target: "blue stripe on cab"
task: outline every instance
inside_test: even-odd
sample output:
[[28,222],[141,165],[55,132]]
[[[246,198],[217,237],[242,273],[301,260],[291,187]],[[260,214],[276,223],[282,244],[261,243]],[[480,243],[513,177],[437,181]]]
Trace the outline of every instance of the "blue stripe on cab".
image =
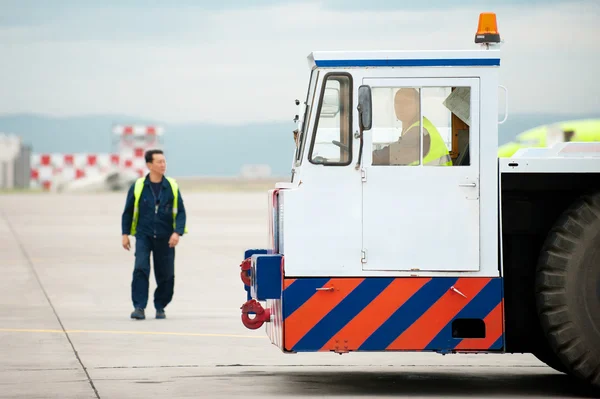
[[[493,278],[486,285],[453,319],[483,319],[500,303],[502,294],[501,289],[501,278]],[[450,321],[425,348],[425,350],[433,350],[454,349],[463,339],[452,337],[452,321]]]
[[339,331],[345,326],[389,286],[393,282],[394,278],[367,278],[353,290],[333,309],[308,332],[292,349],[295,351],[316,351],[320,349]]
[[309,278],[305,279],[298,279],[283,291],[283,316],[284,320],[292,314],[314,295],[317,292],[316,289],[324,286],[330,279],[328,278]]
[[362,60],[315,60],[316,67],[404,67],[421,67],[460,66],[500,66],[500,59],[490,59],[486,58],[480,59],[460,59],[384,59]]
[[384,350],[399,336],[417,320],[436,302],[443,296],[458,279],[456,278],[434,278],[426,284],[405,303],[357,349],[367,351]]

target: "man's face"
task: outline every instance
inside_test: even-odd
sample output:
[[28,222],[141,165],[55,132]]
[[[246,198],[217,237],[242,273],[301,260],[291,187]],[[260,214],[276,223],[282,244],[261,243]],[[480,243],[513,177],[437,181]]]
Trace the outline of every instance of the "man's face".
[[410,121],[419,117],[419,105],[418,96],[415,92],[407,91],[401,91],[395,98],[394,108],[397,118],[401,121]]
[[153,154],[153,160],[151,163],[147,163],[148,169],[152,172],[159,174],[164,175],[166,171],[166,159],[164,155],[165,154]]

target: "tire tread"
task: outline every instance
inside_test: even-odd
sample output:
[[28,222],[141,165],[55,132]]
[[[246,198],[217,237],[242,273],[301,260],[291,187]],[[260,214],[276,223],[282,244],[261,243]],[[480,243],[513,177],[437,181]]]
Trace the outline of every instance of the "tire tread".
[[600,364],[592,368],[585,365],[591,364],[597,360],[586,346],[569,314],[567,291],[566,286],[570,264],[573,258],[573,252],[580,246],[588,225],[592,223],[597,223],[600,218],[600,193],[584,196],[565,211],[552,228],[542,248],[536,276],[536,300],[539,317],[551,347],[560,361],[564,365],[568,372],[591,383],[600,384]]

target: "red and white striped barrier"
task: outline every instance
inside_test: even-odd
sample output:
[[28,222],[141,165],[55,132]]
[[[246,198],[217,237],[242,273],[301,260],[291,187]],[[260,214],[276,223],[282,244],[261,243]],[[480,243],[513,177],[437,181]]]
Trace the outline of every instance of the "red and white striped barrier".
[[115,125],[112,130],[114,134],[122,136],[132,136],[130,135],[139,136],[160,136],[164,133],[164,129],[159,126],[130,125]]
[[146,163],[144,157],[146,151],[153,148],[160,148],[159,137],[164,134],[164,129],[159,126],[127,125],[115,125],[112,129],[113,134],[120,136],[118,153],[81,153],[65,154],[61,153],[31,154],[31,186],[51,190],[55,182],[67,182],[101,175],[113,170],[132,172],[138,176],[144,176],[147,172]]
[[123,157],[119,154],[101,153],[85,153],[63,154],[56,153],[46,154],[32,154],[31,159],[31,186],[36,188],[40,187],[46,190],[51,190],[54,181],[58,180],[63,181],[71,181],[100,175],[108,172],[111,170],[130,171],[135,173],[139,176],[145,175],[147,171],[142,151],[142,156],[127,156]]

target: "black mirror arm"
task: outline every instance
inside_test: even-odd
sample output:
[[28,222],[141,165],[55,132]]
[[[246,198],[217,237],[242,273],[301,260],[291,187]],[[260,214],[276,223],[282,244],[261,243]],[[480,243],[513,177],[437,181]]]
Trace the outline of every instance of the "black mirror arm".
[[362,159],[363,147],[363,135],[361,131],[360,136],[360,142],[358,158],[357,162],[355,166],[355,168],[357,171],[360,167]]
[[[363,132],[364,132],[361,121],[359,124],[359,129],[358,138],[360,139],[360,143],[358,155],[358,159],[356,164],[355,167],[356,170],[359,170],[361,163],[362,159],[363,147]],[[357,108],[359,115],[359,121],[362,119],[361,107],[360,104],[357,107]]]

